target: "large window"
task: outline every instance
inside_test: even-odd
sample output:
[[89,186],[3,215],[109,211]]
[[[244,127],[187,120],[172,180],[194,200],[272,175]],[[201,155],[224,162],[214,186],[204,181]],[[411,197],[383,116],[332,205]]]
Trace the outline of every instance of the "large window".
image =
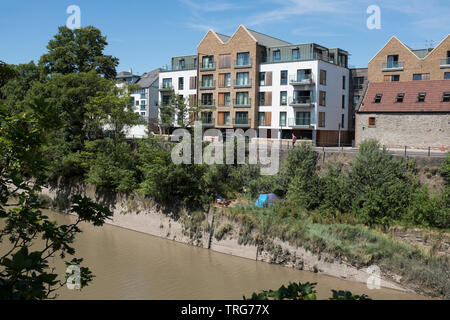
[[213,123],[212,112],[201,112],[201,119],[203,124],[211,124]]
[[311,113],[309,112],[296,112],[295,119],[295,124],[298,125],[305,126],[309,126],[311,123]]
[[299,49],[292,49],[292,60],[300,60],[300,54]]
[[287,104],[287,91],[281,91],[280,94],[280,105],[282,106],[286,106]]
[[320,70],[320,84],[322,85],[326,85],[327,81],[326,83],[326,70]]
[[202,87],[208,88],[213,87],[214,87],[214,84],[213,75],[203,75],[202,78]]
[[258,125],[260,126],[264,126],[265,124],[265,112],[259,112],[258,115]]
[[230,112],[218,112],[218,125],[229,125],[230,123]]
[[239,105],[249,105],[249,99],[248,92],[237,92],[236,95],[236,104]]
[[229,106],[230,104],[230,93],[228,92],[226,93],[219,93],[218,98],[219,96],[219,102],[218,100],[219,106]]
[[170,78],[167,78],[163,79],[163,87],[164,89],[168,89],[172,88],[172,79]]
[[261,86],[265,86],[266,84],[266,73],[264,72],[260,72],[259,75],[259,85]]
[[202,68],[207,69],[214,69],[214,56],[210,55],[206,56],[203,56],[202,61]]
[[287,120],[286,122],[287,117],[287,113],[285,112],[280,112],[280,127],[286,126]]
[[356,90],[362,90],[363,88],[364,81],[364,77],[357,77],[353,78],[353,88]]
[[178,88],[179,90],[183,90],[184,88],[184,79],[183,77],[179,77],[178,80]]
[[201,101],[202,105],[210,106],[214,105],[213,100],[213,94],[211,93],[203,93],[201,97]]
[[387,67],[390,68],[398,68],[399,64],[398,63],[399,56],[397,55],[389,55],[387,58]]
[[236,75],[236,85],[239,86],[246,86],[250,85],[250,81],[249,74],[248,72],[238,72]]
[[280,50],[275,50],[277,51],[273,51],[273,61],[280,61],[281,59],[281,54]]
[[235,123],[238,124],[248,124],[248,112],[236,112],[236,118]]
[[246,66],[250,65],[250,57],[249,52],[246,52],[242,53],[238,53],[237,56],[236,66]]
[[283,85],[287,85],[287,78],[288,74],[287,70],[282,70],[280,73],[280,84]]

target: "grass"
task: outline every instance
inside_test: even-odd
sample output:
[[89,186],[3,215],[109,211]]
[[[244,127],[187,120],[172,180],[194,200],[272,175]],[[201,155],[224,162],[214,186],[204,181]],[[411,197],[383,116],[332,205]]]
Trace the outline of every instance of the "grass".
[[252,207],[237,207],[222,210],[220,214],[225,216],[241,225],[239,236],[240,243],[251,243],[256,244],[276,238],[286,241],[293,245],[300,246],[317,254],[324,252],[330,254],[336,259],[345,260],[357,267],[362,267],[377,264],[384,272],[393,273],[402,277],[401,283],[412,285],[418,290],[428,294],[450,298],[450,260],[448,256],[437,256],[418,247],[394,240],[381,232],[361,225],[352,225],[344,223],[315,223],[307,213],[300,213],[297,217],[290,216],[280,217],[277,207],[259,209]]

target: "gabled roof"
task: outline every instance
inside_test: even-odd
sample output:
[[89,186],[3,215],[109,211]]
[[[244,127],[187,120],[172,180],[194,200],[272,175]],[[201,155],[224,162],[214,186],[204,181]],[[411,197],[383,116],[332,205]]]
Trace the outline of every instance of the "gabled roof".
[[[420,81],[388,82],[370,83],[367,91],[358,112],[371,112],[375,113],[380,112],[415,112],[450,112],[450,102],[443,102],[443,92],[450,92],[450,80],[424,80]],[[426,97],[424,102],[417,102],[418,93],[426,93]],[[402,103],[397,103],[396,98],[399,93],[404,93],[404,99]],[[382,94],[381,103],[374,103],[374,98],[376,94]]]
[[267,35],[253,30],[247,29],[250,34],[257,40],[258,44],[268,47],[273,47],[277,46],[290,45],[291,43],[281,40],[277,38],[273,37]]
[[228,40],[232,37],[222,34],[216,32],[216,35],[219,37],[221,41],[225,43],[229,41]]
[[140,79],[137,83],[141,88],[146,88],[150,87],[156,82],[159,80],[159,74],[161,70],[160,68],[159,68],[143,74]]

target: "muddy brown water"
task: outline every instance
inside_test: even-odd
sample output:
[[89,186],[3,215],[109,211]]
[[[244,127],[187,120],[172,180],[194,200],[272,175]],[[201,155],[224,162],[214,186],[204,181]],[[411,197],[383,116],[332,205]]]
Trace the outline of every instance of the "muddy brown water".
[[[64,287],[58,291],[59,299],[242,299],[243,295],[249,297],[253,291],[276,289],[291,282],[317,282],[318,299],[328,299],[331,295],[331,289],[348,290],[356,294],[364,293],[375,299],[425,299],[422,296],[385,288],[369,290],[365,283],[358,283],[310,272],[297,270],[281,266],[223,254],[110,225],[99,227],[84,224],[80,226],[84,233],[77,235],[75,243],[76,256],[84,258],[84,265],[88,266],[96,276],[89,286],[80,291],[72,290]],[[75,217],[47,211],[46,214],[59,223],[68,223]],[[49,260],[50,264],[55,266],[62,278],[65,267],[58,256]]]

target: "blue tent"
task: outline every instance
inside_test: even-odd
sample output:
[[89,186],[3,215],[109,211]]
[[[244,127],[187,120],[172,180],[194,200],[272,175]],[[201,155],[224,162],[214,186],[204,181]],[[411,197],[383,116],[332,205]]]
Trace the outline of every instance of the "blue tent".
[[255,206],[260,208],[265,207],[267,207],[277,201],[280,200],[280,197],[273,193],[269,193],[271,194],[260,194],[255,202]]

